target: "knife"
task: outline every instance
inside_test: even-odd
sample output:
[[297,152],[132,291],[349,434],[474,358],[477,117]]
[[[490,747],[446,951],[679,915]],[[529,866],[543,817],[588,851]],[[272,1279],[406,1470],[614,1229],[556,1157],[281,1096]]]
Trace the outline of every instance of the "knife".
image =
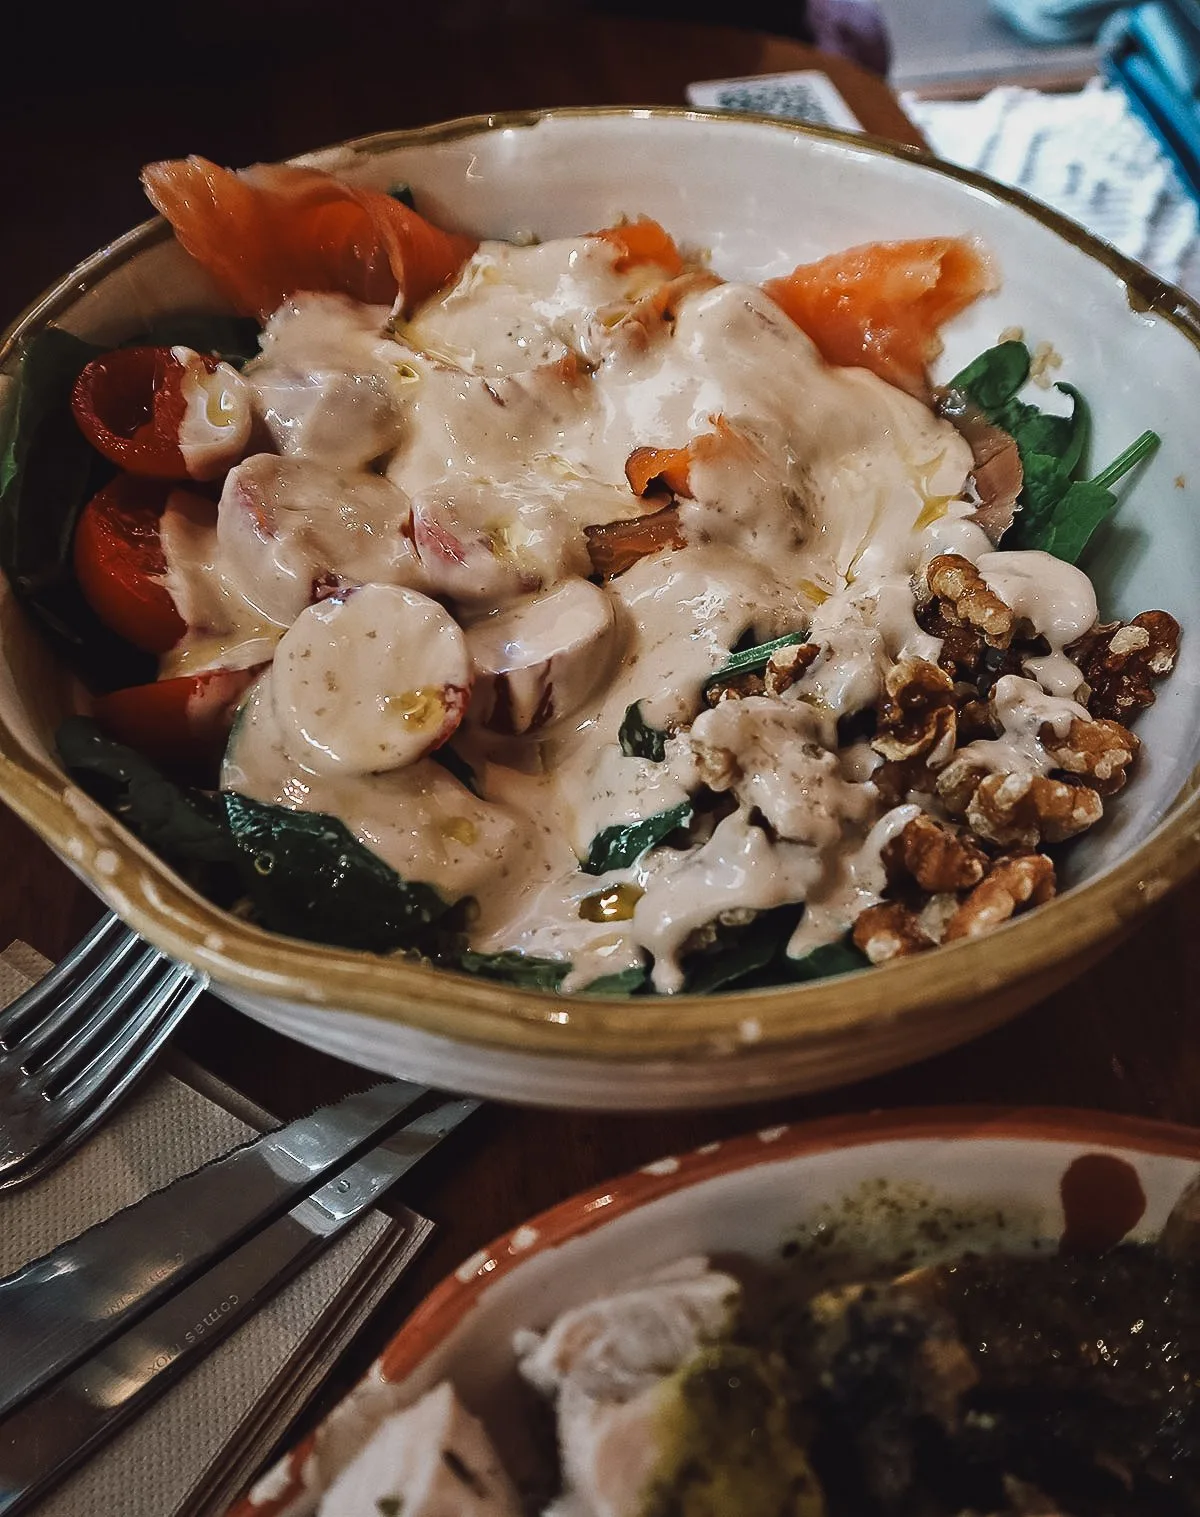
[[170,1294],[260,1228],[280,1216],[365,1150],[395,1130],[407,1109],[429,1093],[425,1087],[397,1080],[354,1095],[252,1142],[165,1187],[0,1281],[0,1417],[114,1338],[165,1295]]
[[302,1269],[326,1244],[370,1208],[376,1198],[478,1108],[478,1101],[462,1099],[448,1102],[408,1123],[402,1130],[233,1251],[0,1424],[0,1517],[18,1517],[149,1403],[154,1400]]

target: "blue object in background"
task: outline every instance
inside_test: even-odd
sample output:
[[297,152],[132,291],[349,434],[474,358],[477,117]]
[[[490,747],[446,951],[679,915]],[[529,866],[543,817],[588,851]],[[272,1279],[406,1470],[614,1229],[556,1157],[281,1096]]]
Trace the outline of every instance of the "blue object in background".
[[1194,197],[1200,200],[1200,0],[1152,0],[1148,3],[1120,9],[1104,25],[1099,39],[1102,50],[1101,66],[1106,76],[1123,89],[1133,110],[1153,132]]
[[1120,0],[991,0],[992,9],[1020,34],[1033,41],[1051,44],[1086,43],[1095,38],[1106,19],[1120,7]]

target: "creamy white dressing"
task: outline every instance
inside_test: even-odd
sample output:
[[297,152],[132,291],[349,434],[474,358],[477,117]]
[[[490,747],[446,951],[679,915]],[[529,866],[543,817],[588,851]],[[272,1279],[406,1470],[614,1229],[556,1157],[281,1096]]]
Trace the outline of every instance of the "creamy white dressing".
[[978,740],[958,750],[954,761],[1005,774],[1047,774],[1056,764],[1039,737],[1042,727],[1048,724],[1058,739],[1066,736],[1073,720],[1090,721],[1090,716],[1084,707],[1071,700],[1048,693],[1032,680],[1009,675],[997,681],[991,693],[991,707],[1003,730],[999,738]]
[[1065,655],[1063,649],[1084,635],[1098,621],[1098,609],[1094,586],[1080,569],[1041,550],[1013,552],[988,552],[977,557],[977,568],[987,584],[1019,617],[1028,621],[1050,646],[1050,654],[1024,660],[1024,671],[1052,694],[1063,697],[1074,696],[1084,679],[1078,666]]
[[602,351],[605,318],[614,319],[646,287],[645,267],[622,273],[615,270],[611,247],[598,239],[582,237],[523,247],[492,241],[484,242],[466,265],[450,291],[426,304],[400,332],[411,347],[471,373],[502,377],[549,365],[575,354],[590,362]]
[[753,824],[740,809],[720,821],[709,840],[698,848],[685,851],[662,850],[661,870],[649,878],[645,891],[635,908],[633,921],[637,940],[654,955],[653,984],[659,992],[670,993],[683,989],[684,975],[679,963],[680,952],[689,937],[725,912],[766,910],[803,899],[822,876],[823,862],[818,849],[786,842],[773,843],[762,828]]
[[435,883],[451,898],[485,891],[520,847],[517,819],[510,810],[478,799],[430,757],[406,766],[376,774],[318,774],[292,757],[278,723],[268,673],[253,688],[238,717],[222,772],[222,786],[262,802],[339,816],[353,835],[407,879]]
[[414,377],[406,351],[386,334],[387,308],[362,305],[340,295],[307,292],[292,297],[269,319],[261,338],[262,355],[247,366],[242,377],[253,393],[256,413],[282,455],[314,459],[331,468],[360,470],[395,447],[401,437],[403,394]]
[[890,809],[876,821],[858,846],[844,847],[826,861],[826,872],[819,891],[810,893],[805,911],[788,944],[788,955],[798,959],[817,948],[838,941],[844,934],[847,922],[852,922],[864,910],[880,901],[887,883],[886,871],[882,861],[882,851],[922,810],[917,804],[903,804]]
[[[898,659],[937,659],[941,644],[916,622],[913,578],[936,552],[961,552],[1053,651],[995,688],[1003,737],[967,749],[987,768],[1045,767],[1040,724],[1070,725],[1075,685],[1063,649],[1095,621],[1095,597],[1084,575],[1041,554],[995,552],[972,516],[970,447],[946,420],[864,370],[833,368],[759,288],[699,281],[676,287],[669,320],[640,298],[664,277],[651,267],[618,272],[614,247],[589,237],[525,248],[484,242],[457,282],[393,331],[384,311],[332,297],[298,296],[270,321],[264,356],[246,371],[260,419],[283,456],[256,455],[230,472],[215,523],[181,506],[163,530],[169,585],[190,627],[174,665],[282,641],[278,665],[254,688],[231,744],[222,783],[259,799],[333,814],[404,877],[474,901],[469,937],[478,951],[516,950],[569,963],[568,990],[652,960],[655,988],[675,992],[685,981],[680,959],[717,918],[736,923],[780,904],[805,904],[792,954],[835,940],[885,888],[879,850],[917,812],[885,805],[871,779],[876,758],[864,747],[839,748],[837,718],[873,705]],[[682,546],[644,556],[604,586],[594,586],[586,528],[644,515],[666,503],[633,495],[624,468],[635,448],[689,448],[687,488],[676,500]],[[452,742],[474,768],[481,800],[417,745],[387,743],[379,698],[475,683],[475,702]],[[817,653],[800,680],[780,694],[705,706],[704,686],[737,644],[805,630]],[[373,653],[326,636],[341,615],[367,639],[369,597],[402,598],[435,596],[472,661],[465,676],[436,638],[391,632]],[[704,787],[688,847],[661,844],[603,875],[580,870],[598,834],[689,807]],[[635,704],[643,724],[666,735],[663,761],[622,752],[617,736]],[[350,693],[333,714],[317,711],[326,677]],[[305,686],[304,649],[324,672]],[[343,611],[311,604],[332,592]]]
[[779,838],[837,852],[846,825],[864,821],[875,809],[875,788],[845,780],[829,719],[804,702],[751,696],[738,700],[729,700],[699,714],[690,728],[690,741],[709,787],[718,793],[732,791],[744,812],[759,811]]
[[[249,607],[257,618],[286,628],[319,595],[362,583],[386,583],[422,589],[429,583],[410,536],[411,507],[405,494],[377,475],[328,468],[317,462],[257,454],[229,472],[223,488],[216,521],[218,571],[230,597]],[[186,572],[187,564],[178,564],[175,572]]]

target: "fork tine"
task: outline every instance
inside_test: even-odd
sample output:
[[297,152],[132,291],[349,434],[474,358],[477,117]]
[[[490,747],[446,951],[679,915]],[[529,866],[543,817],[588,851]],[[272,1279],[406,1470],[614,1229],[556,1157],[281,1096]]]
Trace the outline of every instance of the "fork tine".
[[0,1011],[0,1041],[7,1036],[10,1026],[19,1019],[19,1013],[26,1004],[36,1004],[46,998],[50,998],[73,976],[92,953],[116,940],[133,935],[112,912],[105,914],[83,938],[28,991],[19,996]]
[[208,983],[208,976],[164,957],[109,913],[33,988],[0,1012],[0,1191],[23,1184],[48,1170],[88,1135],[128,1090]]
[[139,937],[123,928],[114,941],[108,941],[106,954],[79,982],[62,994],[63,986],[70,985],[72,975],[83,971],[83,962],[78,958],[52,985],[49,978],[63,968],[62,964],[11,1004],[3,1017],[15,1012],[8,1024],[0,1027],[0,1043],[7,1054],[19,1054],[23,1063],[59,1034],[105,982],[120,969],[122,963],[143,944]]
[[129,1013],[130,1004],[140,998],[142,988],[160,968],[170,962],[148,945],[139,943],[141,951],[114,984],[111,975],[93,986],[90,998],[81,1006],[77,1001],[75,1009],[86,1013],[82,1019],[56,1020],[53,1048],[51,1034],[40,1032],[19,1050],[23,1066],[48,1094],[67,1066],[87,1060],[109,1030],[120,1025]]
[[0,1173],[0,1189],[26,1182],[51,1162],[56,1164],[92,1132],[147,1067],[191,1005],[207,987],[206,976],[196,976],[184,966],[172,966],[165,979],[118,1037],[47,1106],[47,1120],[40,1146],[9,1173]]
[[41,1086],[47,1099],[55,1103],[91,1099],[144,1029],[155,1024],[171,1007],[175,993],[191,981],[191,971],[186,967],[158,957],[140,977],[134,997],[115,990],[106,1003],[106,1016],[96,1018],[102,1035],[94,1038],[85,1046],[73,1048],[70,1054],[42,1072]]

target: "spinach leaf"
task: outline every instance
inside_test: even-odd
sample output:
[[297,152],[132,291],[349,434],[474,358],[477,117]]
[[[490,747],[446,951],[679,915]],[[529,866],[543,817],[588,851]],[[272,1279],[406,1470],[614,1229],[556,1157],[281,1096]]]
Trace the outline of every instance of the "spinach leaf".
[[1075,387],[1065,383],[1058,383],[1055,388],[1070,398],[1073,408],[1068,416],[1048,414],[1029,404],[1015,403],[999,414],[1004,418],[1000,423],[1013,435],[1023,453],[1031,456],[1046,455],[1054,458],[1070,476],[1080,464],[1090,435],[1090,411],[1084,398]]
[[586,873],[599,874],[627,866],[678,828],[687,824],[692,814],[691,802],[683,801],[675,806],[634,823],[618,824],[602,829],[593,840],[587,858],[581,866]]
[[199,353],[212,354],[239,369],[259,352],[260,326],[254,319],[224,314],[200,312],[194,313],[180,312],[153,318],[136,337],[122,346],[185,346]]
[[58,655],[93,688],[107,689],[154,679],[155,659],[134,649],[105,628],[88,605],[75,582],[71,559],[75,526],[83,506],[115,471],[89,445],[75,424],[70,407],[71,390],[80,371],[101,350],[53,326],[39,333],[22,354],[6,419],[0,459],[0,564],[16,595]]
[[94,799],[107,808],[146,844],[221,904],[231,902],[238,891],[232,868],[237,854],[219,799],[204,792],[186,790],[162,776],[153,765],[134,750],[107,737],[92,719],[72,716],[62,723],[56,735],[56,744],[65,768]]
[[726,662],[705,680],[705,689],[737,675],[760,671],[765,668],[772,654],[779,649],[800,645],[808,641],[808,631],[783,635],[773,640],[732,653]]
[[986,350],[951,379],[948,388],[964,393],[981,409],[991,415],[1015,397],[1029,378],[1031,360],[1029,350],[1022,341],[1008,341]]
[[1023,475],[1021,501],[1023,507],[1012,528],[1012,541],[1016,547],[1025,547],[1024,537],[1034,533],[1053,514],[1066,491],[1083,454],[1090,431],[1090,414],[1085,401],[1073,386],[1059,384],[1058,389],[1072,398],[1072,413],[1068,416],[1053,416],[1025,403],[1013,402],[996,416],[997,423],[1014,437],[1021,459]]
[[457,966],[468,973],[513,984],[524,988],[556,990],[571,968],[568,962],[540,958],[515,951],[506,951],[495,953],[480,953],[469,949],[462,952]]
[[653,994],[648,988],[649,974],[648,966],[643,965],[635,965],[618,972],[601,977],[587,985],[580,993],[585,995],[630,996],[641,993]]
[[640,701],[636,701],[627,708],[618,733],[618,738],[623,755],[661,762],[664,758],[666,733],[649,725],[642,716],[640,710]]
[[1091,432],[1090,410],[1076,387],[1062,382],[1055,387],[1070,398],[1073,408],[1068,416],[1054,416],[1016,397],[1029,375],[1030,357],[1024,343],[1007,342],[986,351],[951,380],[949,389],[968,396],[994,424],[1011,434],[1020,453],[1023,475],[1019,512],[1008,538],[1015,549],[1041,549],[1071,564],[1077,561],[1093,532],[1116,506],[1111,486],[1159,444],[1157,434],[1145,432],[1094,480],[1076,480]]
[[689,993],[706,994],[717,990],[760,988],[827,978],[870,966],[866,957],[855,947],[849,934],[837,942],[820,946],[797,960],[788,957],[786,948],[803,910],[795,906],[785,906],[762,912],[744,928],[719,928],[717,943],[686,963],[687,976],[686,989]]
[[[458,960],[458,967],[469,973],[531,989],[557,990],[572,967],[568,962],[547,959],[514,951],[483,953],[468,949],[463,952]],[[648,981],[648,969],[639,964],[593,981],[577,993],[586,995],[629,996],[644,990]]]
[[231,792],[218,797],[184,790],[164,778],[139,754],[105,737],[89,719],[71,718],[60,727],[56,740],[65,765],[93,795],[151,847],[194,880],[198,874],[208,895],[228,905],[240,891],[250,898],[257,919],[271,930],[315,941],[380,951],[427,945],[433,925],[446,913],[449,904],[429,885],[409,883],[358,842],[335,817],[264,804]]
[[39,333],[22,353],[15,380],[15,397],[9,410],[0,463],[0,490],[4,497],[3,539],[7,544],[19,527],[38,557],[60,557],[70,541],[61,513],[31,510],[18,519],[15,507],[31,482],[44,485],[48,494],[61,495],[77,500],[90,481],[95,454],[76,427],[70,408],[71,391],[82,368],[103,350],[58,328],[50,327]]
[[685,990],[693,994],[708,994],[720,989],[728,989],[755,976],[758,984],[778,983],[778,972],[760,976],[759,972],[774,966],[783,953],[799,916],[799,908],[791,905],[760,913],[749,923],[741,927],[719,927],[716,942],[701,953],[689,957],[684,966],[686,975]]
[[785,959],[786,978],[796,981],[808,981],[831,977],[870,967],[870,962],[853,943],[848,933],[842,940],[819,946],[799,959]]
[[1057,502],[1053,513],[1036,520],[1022,537],[1021,547],[1041,549],[1069,563],[1077,562],[1094,531],[1111,514],[1117,503],[1112,487],[1139,462],[1155,451],[1160,441],[1157,434],[1147,430],[1111,464],[1092,480],[1074,480]]
[[482,798],[474,768],[454,749],[447,743],[429,754],[432,760],[439,764],[466,788],[478,797]]
[[431,927],[448,911],[450,905],[431,885],[407,881],[356,839],[336,817],[258,802],[233,791],[222,796],[230,830],[237,847],[243,884],[254,905],[257,918],[270,930],[315,941],[380,952],[428,945]]

